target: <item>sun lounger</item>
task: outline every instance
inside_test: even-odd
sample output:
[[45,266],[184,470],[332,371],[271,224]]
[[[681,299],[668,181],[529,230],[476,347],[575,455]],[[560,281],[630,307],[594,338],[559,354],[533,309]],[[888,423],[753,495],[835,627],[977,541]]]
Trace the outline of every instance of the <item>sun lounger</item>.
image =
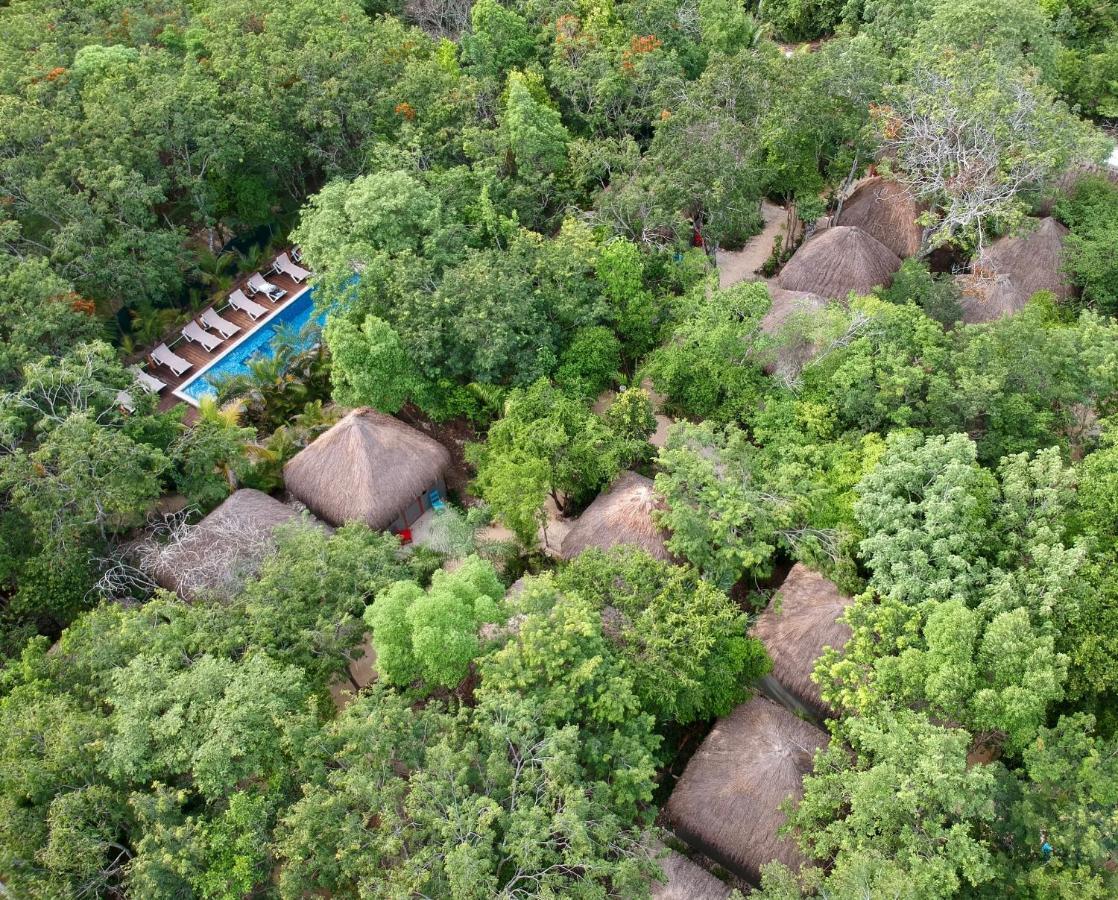
[[232,307],[241,311],[247,315],[254,321],[268,313],[268,309],[249,299],[242,290],[238,289],[233,291],[229,298],[229,302]]
[[310,271],[295,264],[289,257],[287,253],[281,253],[274,262],[273,267],[273,271],[277,274],[285,273],[298,283],[302,283],[311,275]]
[[151,354],[152,358],[158,363],[170,369],[177,376],[181,376],[193,366],[190,362],[177,355],[168,348],[166,344],[160,344]]
[[135,413],[135,408],[133,400],[130,394],[126,391],[122,390],[117,393],[115,400],[117,406],[130,413]]
[[158,394],[167,387],[164,382],[140,369],[135,369],[134,373],[137,383],[146,391],[154,394]]
[[204,348],[208,352],[212,351],[222,343],[224,338],[212,334],[206,331],[199,325],[197,321],[193,321],[184,327],[182,331],[183,338],[189,341],[196,342]]
[[248,278],[247,287],[254,296],[259,293],[263,293],[273,301],[277,301],[286,295],[286,291],[266,281],[258,272]]
[[223,338],[228,338],[242,330],[239,326],[232,322],[224,318],[211,307],[203,312],[201,319],[202,324],[211,329],[221,334]]
[[303,257],[301,248],[298,246],[292,246],[290,253],[291,258],[295,263],[302,264],[303,262]]

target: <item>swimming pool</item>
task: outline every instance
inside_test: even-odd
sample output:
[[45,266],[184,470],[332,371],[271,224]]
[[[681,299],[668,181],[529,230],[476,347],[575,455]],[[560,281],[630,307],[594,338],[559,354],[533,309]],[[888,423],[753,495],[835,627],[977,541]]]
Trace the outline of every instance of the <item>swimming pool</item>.
[[237,344],[227,353],[213,362],[190,381],[180,386],[174,393],[196,406],[202,398],[216,396],[216,386],[222,378],[248,373],[248,361],[258,354],[273,356],[272,342],[279,330],[284,329],[298,332],[313,318],[321,325],[325,322],[326,312],[314,315],[314,288],[312,287],[276,313],[257,330]]

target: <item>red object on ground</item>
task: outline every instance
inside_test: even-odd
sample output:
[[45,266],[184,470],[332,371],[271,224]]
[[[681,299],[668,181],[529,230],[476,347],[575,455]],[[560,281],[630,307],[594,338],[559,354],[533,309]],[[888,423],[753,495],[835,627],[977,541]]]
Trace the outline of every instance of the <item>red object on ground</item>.
[[408,544],[412,542],[412,533],[410,528],[406,528],[397,533],[400,539],[402,544]]
[[704,247],[704,241],[702,236],[701,229],[697,223],[693,225],[693,247]]

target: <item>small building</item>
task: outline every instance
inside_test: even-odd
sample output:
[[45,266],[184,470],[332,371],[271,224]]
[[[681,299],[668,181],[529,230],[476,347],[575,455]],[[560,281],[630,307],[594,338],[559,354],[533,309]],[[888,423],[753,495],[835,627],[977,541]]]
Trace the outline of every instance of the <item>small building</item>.
[[897,181],[876,176],[863,181],[843,203],[836,225],[858,227],[877,240],[902,259],[914,256],[920,251],[923,230],[917,221],[920,211],[914,199],[907,189]]
[[579,517],[564,537],[561,549],[561,557],[569,561],[588,548],[595,547],[606,550],[618,545],[631,545],[639,547],[658,560],[670,560],[670,554],[665,543],[665,532],[654,522],[653,513],[659,504],[651,479],[627,470],[619,475],[608,490],[598,496]]
[[761,867],[776,860],[796,871],[808,863],[792,837],[778,834],[787,819],[780,807],[788,798],[797,801],[803,796],[803,778],[812,771],[814,753],[828,743],[827,734],[770,700],[756,696],[720,720],[688,763],[667,804],[667,817],[676,835],[691,847],[746,880],[760,885]]
[[450,454],[440,443],[394,417],[366,408],[353,411],[291,459],[283,468],[287,490],[322,519],[334,525],[362,521],[375,530],[389,529],[396,533],[405,530],[431,507],[430,493],[435,490],[443,497],[446,492],[444,476],[450,464]]
[[[653,881],[651,893],[653,900],[726,900],[732,891],[730,887],[684,855],[669,849],[666,855],[657,855],[656,862],[664,872],[665,881]],[[658,845],[659,852],[663,852],[663,845]]]
[[765,362],[764,369],[766,373],[787,379],[795,379],[807,364],[820,350],[806,329],[797,328],[795,324],[799,319],[807,319],[821,312],[828,304],[827,300],[817,295],[799,291],[790,291],[770,286],[771,307],[760,320],[760,329],[766,336],[779,340],[772,357]]
[[830,299],[845,299],[852,292],[859,295],[867,295],[876,285],[888,286],[901,264],[901,259],[882,243],[860,228],[851,226],[840,225],[825,229],[804,243],[787,263],[777,279],[779,287],[789,291],[799,291]]
[[978,324],[990,322],[1015,314],[1025,307],[1029,296],[1017,286],[1009,275],[980,275],[972,274],[956,276],[955,282],[959,289],[959,301],[962,312],[962,320],[967,324]]
[[798,712],[805,712],[820,718],[833,717],[836,713],[821,699],[819,686],[811,678],[818,659],[827,647],[842,649],[851,636],[851,628],[840,619],[854,600],[842,593],[834,583],[800,563],[792,567],[783,584],[754,624],[751,634],[763,642],[773,662],[772,672],[761,684],[763,691]]
[[240,489],[195,525],[186,525],[174,530],[166,541],[149,540],[135,546],[141,569],[149,573],[159,585],[177,593],[186,601],[204,595],[228,598],[237,592],[245,579],[255,574],[264,558],[274,549],[273,532],[276,527],[299,519],[301,513],[270,496],[254,489]]
[[1066,300],[1074,294],[1074,287],[1062,271],[1064,243],[1069,232],[1066,227],[1051,217],[1045,217],[1029,229],[1017,235],[1010,235],[997,239],[984,253],[975,268],[991,275],[1007,276],[1026,301],[1038,291],[1050,291],[1060,300]]

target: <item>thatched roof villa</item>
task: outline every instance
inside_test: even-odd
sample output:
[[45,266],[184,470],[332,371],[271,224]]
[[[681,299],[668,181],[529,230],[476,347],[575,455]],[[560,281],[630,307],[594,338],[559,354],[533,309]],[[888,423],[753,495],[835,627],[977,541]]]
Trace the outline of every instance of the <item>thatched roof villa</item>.
[[750,633],[764,643],[773,661],[772,679],[810,713],[821,718],[833,717],[835,713],[821,698],[819,687],[810,679],[816,662],[826,647],[841,649],[851,637],[850,627],[840,619],[853,600],[842,593],[834,583],[798,562],[792,568],[780,589],[773,597],[765,611],[757,619]]
[[1040,290],[1052,291],[1059,300],[1069,299],[1075,288],[1062,272],[1064,242],[1069,232],[1066,227],[1050,216],[1040,220],[1036,227],[1025,233],[998,238],[984,253],[977,266],[993,274],[1008,276],[1026,300]]
[[652,479],[627,470],[619,475],[608,490],[599,495],[586,509],[566,534],[561,547],[561,556],[565,559],[572,559],[588,548],[595,547],[605,550],[617,545],[635,545],[657,559],[668,560],[671,556],[665,544],[665,533],[653,520],[653,512],[659,501],[654,492]]
[[915,256],[920,250],[923,228],[916,222],[920,212],[914,199],[901,183],[880,177],[872,177],[862,182],[844,202],[836,225],[858,227],[877,240],[900,258]]
[[771,307],[760,320],[760,329],[766,336],[782,338],[774,358],[764,366],[765,372],[791,378],[797,376],[808,362],[815,356],[819,349],[805,334],[781,334],[789,328],[797,317],[810,317],[822,311],[829,301],[818,295],[800,291],[791,291],[776,287],[770,287]]
[[844,299],[852,292],[861,295],[867,294],[877,285],[888,285],[901,265],[901,259],[882,243],[860,228],[842,225],[826,229],[805,242],[787,263],[777,279],[778,285],[785,290],[805,292],[832,299]]
[[968,324],[976,324],[990,322],[1019,312],[1026,304],[1029,296],[1017,286],[1009,275],[958,275],[955,280],[960,290],[959,300],[963,321]]
[[445,497],[444,475],[451,462],[449,452],[438,442],[395,418],[366,408],[353,411],[291,459],[283,468],[287,490],[321,518],[335,525],[351,522],[365,522],[371,529],[400,531],[414,523],[430,506],[427,493],[436,488]]
[[137,548],[141,568],[150,573],[157,583],[190,601],[203,594],[229,596],[236,592],[245,578],[253,574],[273,548],[272,533],[276,527],[299,518],[299,512],[268,495],[254,489],[242,489],[236,491],[196,525],[175,529],[167,542],[148,541]]
[[[653,882],[651,893],[653,900],[725,900],[731,892],[730,887],[684,855],[673,850],[669,850],[666,856],[657,857],[656,862],[663,871],[666,880]],[[659,851],[663,851],[663,845],[658,845]]]
[[796,870],[808,863],[792,839],[777,834],[786,817],[779,807],[787,798],[801,799],[803,778],[811,772],[815,750],[827,745],[828,735],[770,700],[758,696],[736,708],[729,716],[720,719],[688,764],[668,801],[667,816],[675,833],[681,840],[743,878],[759,885],[761,867],[775,859]]

